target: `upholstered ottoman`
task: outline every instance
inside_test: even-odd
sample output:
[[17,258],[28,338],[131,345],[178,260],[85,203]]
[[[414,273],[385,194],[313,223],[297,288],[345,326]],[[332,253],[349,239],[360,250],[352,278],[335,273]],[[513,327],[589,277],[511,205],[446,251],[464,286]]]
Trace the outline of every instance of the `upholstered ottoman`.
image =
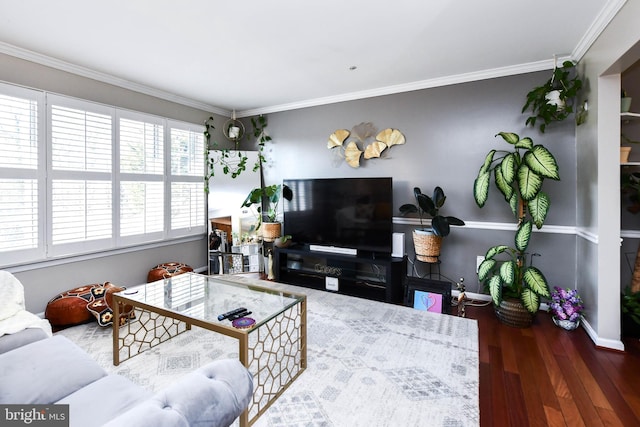
[[148,273],[147,282],[151,282],[174,276],[188,272],[192,272],[193,268],[188,265],[182,263],[172,262],[160,264],[151,269]]

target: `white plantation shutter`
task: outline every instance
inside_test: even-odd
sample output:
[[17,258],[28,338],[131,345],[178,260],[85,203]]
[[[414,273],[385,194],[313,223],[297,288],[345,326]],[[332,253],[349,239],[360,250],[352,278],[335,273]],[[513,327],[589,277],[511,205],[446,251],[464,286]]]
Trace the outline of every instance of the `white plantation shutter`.
[[113,208],[112,204],[113,178],[112,174],[113,148],[113,110],[107,107],[77,101],[72,99],[50,95],[48,100],[51,146],[50,213],[51,217],[50,238],[50,251],[52,255],[61,255],[108,248],[113,246]]
[[126,236],[142,235],[154,233],[161,233],[164,228],[164,187],[162,182],[122,182],[120,186],[120,204],[121,208],[120,223],[120,236]]
[[169,121],[170,135],[170,172],[169,176],[170,186],[170,235],[175,236],[206,232],[206,215],[204,185],[203,179],[205,170],[204,155],[204,137],[202,128],[185,123]]
[[0,84],[0,259],[5,263],[16,263],[29,261],[44,257],[43,236],[42,200],[44,196],[44,159],[42,153],[44,145],[42,137],[43,115],[44,97],[40,92]]
[[120,224],[119,235],[122,242],[128,244],[145,242],[163,239],[165,229],[165,185],[164,181],[165,161],[165,120],[158,117],[130,112],[119,112],[119,144],[120,186]]
[[203,127],[72,98],[0,83],[0,267],[38,262],[54,258],[78,255],[185,236],[198,236],[206,232],[204,181],[204,146]]
[[120,128],[119,138],[120,144],[120,171],[126,173],[136,173],[162,175],[164,172],[164,159],[163,155],[164,149],[164,131],[162,123],[146,123],[143,121],[132,120],[124,118],[120,118],[119,124]]

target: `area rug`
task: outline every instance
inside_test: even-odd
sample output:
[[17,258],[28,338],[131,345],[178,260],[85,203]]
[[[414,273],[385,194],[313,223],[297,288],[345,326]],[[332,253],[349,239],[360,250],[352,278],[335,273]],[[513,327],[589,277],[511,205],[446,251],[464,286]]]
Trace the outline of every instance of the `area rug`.
[[[462,427],[479,425],[479,395],[478,325],[475,320],[440,314],[327,292],[259,280],[258,285],[307,294],[308,368],[253,425],[262,427],[299,426],[365,426],[369,427],[424,426]],[[156,391],[188,372],[215,359],[239,357],[237,341],[197,327],[114,367],[112,363],[112,330],[91,323],[57,332],[74,341],[110,372],[119,374],[148,389]],[[242,276],[228,276],[237,281],[255,284],[258,280]]]

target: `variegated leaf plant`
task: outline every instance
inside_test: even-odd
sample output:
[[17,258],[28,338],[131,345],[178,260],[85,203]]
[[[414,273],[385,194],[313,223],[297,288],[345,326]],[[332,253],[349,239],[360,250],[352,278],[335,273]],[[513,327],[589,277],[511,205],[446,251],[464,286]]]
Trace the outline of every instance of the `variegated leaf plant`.
[[478,270],[479,280],[489,289],[494,305],[499,306],[504,296],[519,298],[529,312],[534,313],[539,309],[541,298],[550,296],[549,286],[542,272],[526,262],[526,253],[534,226],[539,229],[543,226],[550,204],[549,196],[541,190],[545,179],[559,180],[558,165],[553,155],[543,145],[535,145],[529,137],[520,138],[516,133],[500,132],[498,135],[511,146],[511,151],[491,150],[487,155],[474,183],[474,197],[478,207],[483,207],[487,201],[492,177],[495,185],[509,205],[517,221],[517,228],[514,241],[514,247],[499,245],[489,248]]

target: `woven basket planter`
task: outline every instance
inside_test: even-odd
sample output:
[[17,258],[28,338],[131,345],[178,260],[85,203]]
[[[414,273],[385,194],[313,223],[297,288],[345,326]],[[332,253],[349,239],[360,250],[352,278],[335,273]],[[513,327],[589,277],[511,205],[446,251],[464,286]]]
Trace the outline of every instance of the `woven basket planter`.
[[504,298],[499,306],[494,306],[496,315],[502,323],[508,326],[519,328],[529,328],[532,324],[534,315],[527,310],[519,299],[511,298]]
[[438,262],[442,241],[442,237],[436,235],[431,232],[427,232],[420,230],[414,230],[413,235],[414,247],[417,260],[429,263],[434,263]]
[[263,240],[267,242],[273,242],[276,238],[281,236],[281,224],[278,222],[274,223],[264,222],[262,224],[262,230]]

